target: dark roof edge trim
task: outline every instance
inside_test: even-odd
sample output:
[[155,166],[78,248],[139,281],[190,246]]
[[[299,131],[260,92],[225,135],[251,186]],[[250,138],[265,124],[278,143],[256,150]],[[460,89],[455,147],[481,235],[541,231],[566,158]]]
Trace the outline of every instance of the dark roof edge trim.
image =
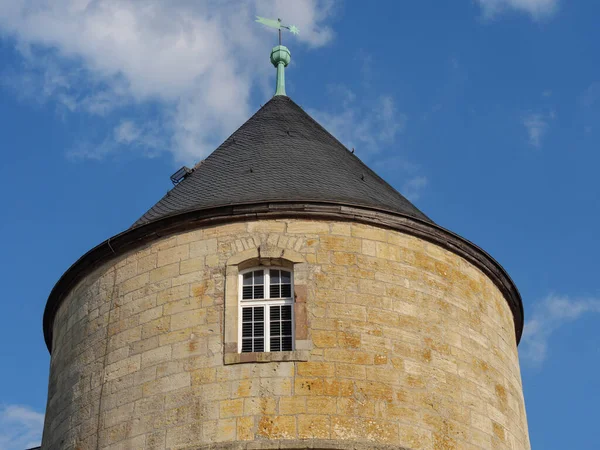
[[512,312],[515,326],[516,344],[520,342],[523,329],[524,317],[523,305],[519,291],[509,275],[499,263],[486,252],[474,244],[458,235],[435,224],[406,215],[396,214],[362,206],[337,204],[321,202],[267,202],[261,203],[229,206],[191,211],[166,217],[132,228],[112,237],[90,250],[79,259],[63,274],[50,293],[43,316],[43,331],[46,344],[50,352],[52,351],[52,327],[55,315],[62,301],[70,291],[89,274],[102,265],[112,260],[161,238],[203,227],[241,221],[295,218],[348,221],[380,226],[399,231],[430,242],[450,251],[463,258],[479,269],[492,280],[504,296]]
[[[393,215],[405,215],[408,217],[412,217],[418,220],[424,220],[414,215],[408,214],[403,214],[393,209],[382,206],[371,205],[361,202],[345,203],[341,203],[335,200],[327,201],[315,198],[308,197],[299,199],[271,198],[259,204],[332,204],[342,204],[354,207],[375,210],[385,213],[389,213]],[[240,202],[233,204],[219,204],[203,209],[196,209],[192,208],[167,214],[151,221],[139,223],[136,221],[129,229],[135,228],[149,224],[152,222],[174,217],[178,217],[183,214],[201,211],[207,211],[210,209],[221,209],[231,207],[237,208],[256,205],[254,200],[249,202]],[[415,207],[422,215],[433,223],[430,218]]]

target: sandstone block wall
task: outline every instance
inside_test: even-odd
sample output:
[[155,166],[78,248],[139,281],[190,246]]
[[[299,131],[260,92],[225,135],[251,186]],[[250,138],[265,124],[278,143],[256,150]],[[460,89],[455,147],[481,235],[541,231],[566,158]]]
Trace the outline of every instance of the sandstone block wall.
[[[530,449],[511,310],[494,284],[479,271],[454,254],[413,237],[377,227],[339,222],[279,220],[222,225],[166,238],[100,268],[65,299],[56,316],[43,449],[149,449],[216,448],[355,448],[357,442],[367,448],[453,449]],[[279,361],[224,364],[225,308],[228,260],[258,247],[292,252],[302,263],[305,361]]]

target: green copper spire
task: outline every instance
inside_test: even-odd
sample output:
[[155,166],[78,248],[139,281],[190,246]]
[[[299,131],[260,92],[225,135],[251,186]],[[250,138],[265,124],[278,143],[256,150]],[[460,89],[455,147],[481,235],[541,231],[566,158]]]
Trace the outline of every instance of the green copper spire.
[[276,91],[275,96],[280,95],[286,96],[285,87],[285,74],[284,70],[287,66],[291,59],[291,55],[289,49],[282,45],[280,45],[273,48],[270,57],[271,62],[277,69],[277,76]]
[[287,26],[281,24],[281,19],[268,19],[258,16],[256,21],[271,28],[277,29],[279,33],[279,45],[273,48],[271,52],[270,59],[272,63],[277,69],[277,80],[275,96],[280,95],[286,96],[285,87],[285,74],[284,70],[291,60],[291,54],[288,48],[282,45],[281,40],[281,35],[282,29],[287,29],[293,34],[297,35],[299,33],[299,29],[295,25]]

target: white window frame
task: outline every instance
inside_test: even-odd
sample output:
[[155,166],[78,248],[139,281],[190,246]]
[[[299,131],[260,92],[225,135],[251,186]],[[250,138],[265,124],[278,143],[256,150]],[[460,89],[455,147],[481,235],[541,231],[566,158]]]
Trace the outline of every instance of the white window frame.
[[[291,337],[292,347],[290,351],[294,351],[295,347],[295,327],[294,302],[294,270],[288,267],[276,266],[257,266],[239,272],[238,279],[238,353],[242,353],[242,346],[243,342],[242,331],[243,315],[242,311],[243,307],[264,306],[264,352],[270,352],[270,306],[291,305]],[[290,272],[291,294],[290,298],[280,298],[270,299],[270,270],[278,270]],[[264,299],[243,299],[243,277],[245,273],[263,270],[264,294]]]

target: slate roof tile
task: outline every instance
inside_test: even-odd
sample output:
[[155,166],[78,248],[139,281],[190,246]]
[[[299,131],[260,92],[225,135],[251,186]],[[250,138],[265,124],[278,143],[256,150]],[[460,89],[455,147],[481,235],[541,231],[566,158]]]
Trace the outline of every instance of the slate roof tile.
[[134,227],[177,213],[220,206],[277,201],[320,201],[364,206],[396,212],[431,222],[427,217],[398,192],[376,174],[287,96],[275,96],[258,111],[197,167],[195,171],[175,187],[139,219],[134,223]]

